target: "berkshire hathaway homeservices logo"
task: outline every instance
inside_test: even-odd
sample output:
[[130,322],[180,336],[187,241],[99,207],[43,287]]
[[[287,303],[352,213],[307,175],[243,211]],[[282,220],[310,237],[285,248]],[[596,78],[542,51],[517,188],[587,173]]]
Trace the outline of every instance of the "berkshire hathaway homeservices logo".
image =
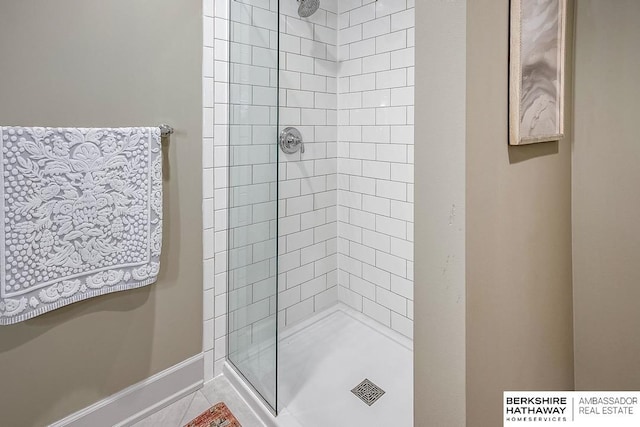
[[564,425],[572,427],[640,427],[640,392],[634,391],[609,391],[605,392],[595,391],[539,391],[535,392],[521,391],[505,391],[503,396],[504,418],[504,427],[531,427],[535,425]]
[[563,396],[505,396],[505,411],[506,421],[517,422],[557,422],[568,421],[568,405],[567,398]]

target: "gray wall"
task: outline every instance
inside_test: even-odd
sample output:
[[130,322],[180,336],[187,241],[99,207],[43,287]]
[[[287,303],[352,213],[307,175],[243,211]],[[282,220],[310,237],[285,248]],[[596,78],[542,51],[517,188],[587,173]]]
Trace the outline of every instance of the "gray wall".
[[156,284],[137,290],[113,294],[78,303],[17,325],[0,328],[0,404],[1,424],[9,426],[34,426],[52,422],[167,368],[201,351],[202,320],[201,99],[202,6],[200,0],[135,0],[57,0],[1,0],[0,10],[0,124],[7,125],[75,126],[131,126],[170,123],[177,129],[166,154],[165,209],[164,245],[160,278]]
[[640,207],[640,138],[637,128],[640,115],[640,58],[638,47],[640,36],[640,3],[636,0],[579,0],[577,4],[576,37],[575,126],[573,156],[573,208],[575,344],[575,366],[576,388],[580,390],[640,390],[640,341],[637,336],[640,326],[640,229],[638,222]]
[[[558,143],[546,143],[508,148],[508,88],[509,0],[478,0],[468,3],[467,52],[467,192],[466,343],[467,365],[467,425],[471,427],[493,427],[501,425],[502,395],[503,390],[564,390],[573,389],[571,217],[571,78],[566,81],[566,138]],[[567,61],[567,77],[572,76],[571,61]],[[568,44],[570,48],[572,29],[568,28]],[[571,0],[568,21],[572,22]]]
[[[508,86],[509,0],[480,0],[468,3],[462,0],[449,2],[427,1],[416,4],[416,33],[416,100],[416,203],[416,236],[415,425],[458,427],[493,427],[501,424],[503,390],[573,389],[571,250],[571,133],[561,142],[508,148]],[[567,89],[567,129],[571,129],[571,91]],[[571,77],[571,61],[567,61],[567,75]],[[570,0],[569,23],[573,13]],[[569,77],[566,88],[573,86]]]
[[466,55],[467,1],[461,0],[444,2],[439,0],[421,0],[416,3],[416,72],[415,149],[415,226],[415,326],[414,330],[415,426],[460,427],[465,425],[465,125]]

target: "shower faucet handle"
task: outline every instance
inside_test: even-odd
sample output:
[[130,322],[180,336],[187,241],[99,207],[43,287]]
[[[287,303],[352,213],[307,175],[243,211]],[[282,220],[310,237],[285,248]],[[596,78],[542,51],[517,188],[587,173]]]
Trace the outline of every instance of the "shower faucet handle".
[[305,152],[304,146],[304,142],[301,133],[296,128],[292,127],[287,127],[281,131],[279,139],[279,143],[280,147],[284,153],[289,154],[296,153],[299,149],[302,154]]

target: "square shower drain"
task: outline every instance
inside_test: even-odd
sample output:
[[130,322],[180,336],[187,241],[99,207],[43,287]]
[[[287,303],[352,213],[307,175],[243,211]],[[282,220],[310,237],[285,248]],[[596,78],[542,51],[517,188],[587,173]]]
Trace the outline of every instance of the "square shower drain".
[[370,406],[378,400],[381,396],[385,394],[385,391],[369,380],[367,378],[350,391],[354,394],[359,398],[365,403]]

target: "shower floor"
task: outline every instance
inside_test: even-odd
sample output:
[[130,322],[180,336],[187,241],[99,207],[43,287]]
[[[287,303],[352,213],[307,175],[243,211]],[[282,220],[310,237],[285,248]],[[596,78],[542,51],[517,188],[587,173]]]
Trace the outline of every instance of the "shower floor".
[[[339,305],[314,317],[284,332],[280,342],[279,355],[279,392],[280,414],[276,419],[268,415],[264,421],[267,426],[288,427],[365,426],[384,426],[413,427],[413,368],[412,345],[408,339],[382,326],[345,306]],[[386,392],[370,407],[352,393],[352,389],[360,384],[366,378]]]

